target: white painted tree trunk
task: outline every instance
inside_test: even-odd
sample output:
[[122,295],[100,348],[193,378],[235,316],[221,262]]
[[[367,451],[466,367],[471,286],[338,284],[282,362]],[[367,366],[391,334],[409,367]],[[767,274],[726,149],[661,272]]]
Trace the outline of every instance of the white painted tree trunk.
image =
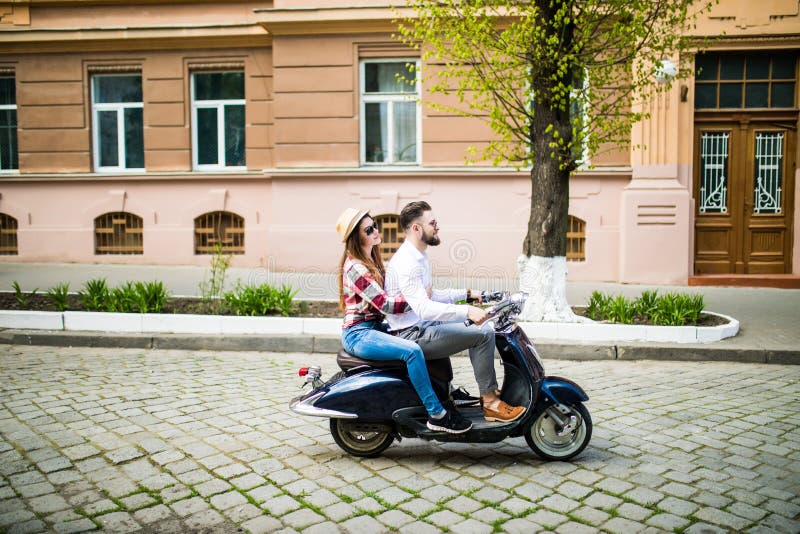
[[590,322],[590,320],[574,314],[566,299],[566,283],[567,269],[565,257],[544,257],[519,255],[518,262],[520,281],[520,290],[528,293],[528,297],[519,319],[523,321],[544,322]]

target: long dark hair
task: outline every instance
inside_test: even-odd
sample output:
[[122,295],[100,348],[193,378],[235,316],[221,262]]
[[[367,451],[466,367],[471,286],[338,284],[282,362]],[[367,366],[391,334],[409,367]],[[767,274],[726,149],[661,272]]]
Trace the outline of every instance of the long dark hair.
[[345,310],[344,301],[344,291],[343,286],[344,268],[344,264],[349,257],[362,262],[367,268],[378,283],[383,286],[385,271],[384,264],[377,246],[372,247],[370,257],[365,256],[360,243],[360,225],[364,218],[368,217],[372,218],[370,214],[365,214],[357,223],[345,242],[345,248],[341,258],[338,271],[339,301],[339,306],[341,310]]

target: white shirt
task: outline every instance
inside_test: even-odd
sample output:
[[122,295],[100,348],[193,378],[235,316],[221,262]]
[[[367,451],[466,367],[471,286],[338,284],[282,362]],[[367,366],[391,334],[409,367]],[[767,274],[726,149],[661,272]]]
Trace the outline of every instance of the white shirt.
[[464,321],[467,317],[468,306],[452,304],[457,301],[466,299],[467,295],[466,289],[434,290],[430,299],[425,289],[431,285],[430,261],[426,252],[420,252],[410,241],[405,241],[391,259],[387,266],[384,290],[391,298],[401,293],[412,310],[400,314],[386,315],[391,330],[398,330],[413,326],[422,321]]

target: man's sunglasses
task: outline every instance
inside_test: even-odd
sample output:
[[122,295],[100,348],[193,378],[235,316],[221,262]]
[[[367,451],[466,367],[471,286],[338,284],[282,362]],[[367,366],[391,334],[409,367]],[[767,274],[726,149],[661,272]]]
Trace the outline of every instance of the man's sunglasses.
[[373,222],[373,224],[364,228],[365,233],[368,237],[369,236],[374,232],[372,231],[379,231],[379,228],[376,222]]

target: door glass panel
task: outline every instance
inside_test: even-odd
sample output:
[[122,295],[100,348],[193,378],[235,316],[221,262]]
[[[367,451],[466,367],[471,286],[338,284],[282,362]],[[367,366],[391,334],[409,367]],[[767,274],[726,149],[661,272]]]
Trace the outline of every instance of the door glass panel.
[[773,56],[772,64],[772,79],[795,79],[795,70],[796,56],[789,54],[781,54]]
[[751,80],[769,80],[769,57],[762,55],[751,55],[747,57],[746,79]]
[[700,196],[699,209],[700,213],[727,213],[728,150],[729,132],[704,132],[701,137],[700,172]]
[[755,138],[755,169],[754,192],[754,214],[781,214],[783,140],[784,136],[783,132],[757,132]]
[[696,80],[716,80],[717,76],[718,56],[714,55],[698,54],[695,59],[696,73]]
[[745,108],[764,108],[768,107],[769,83],[747,83],[745,90]]
[[717,85],[701,84],[697,84],[695,90],[695,109],[716,108],[717,106],[717,102],[716,97]]
[[771,107],[789,108],[794,107],[794,91],[795,83],[772,83],[772,102]]
[[742,83],[735,83],[733,84],[720,84],[720,97],[719,108],[742,108]]
[[739,80],[743,79],[744,61],[744,57],[740,55],[720,55],[720,80]]

